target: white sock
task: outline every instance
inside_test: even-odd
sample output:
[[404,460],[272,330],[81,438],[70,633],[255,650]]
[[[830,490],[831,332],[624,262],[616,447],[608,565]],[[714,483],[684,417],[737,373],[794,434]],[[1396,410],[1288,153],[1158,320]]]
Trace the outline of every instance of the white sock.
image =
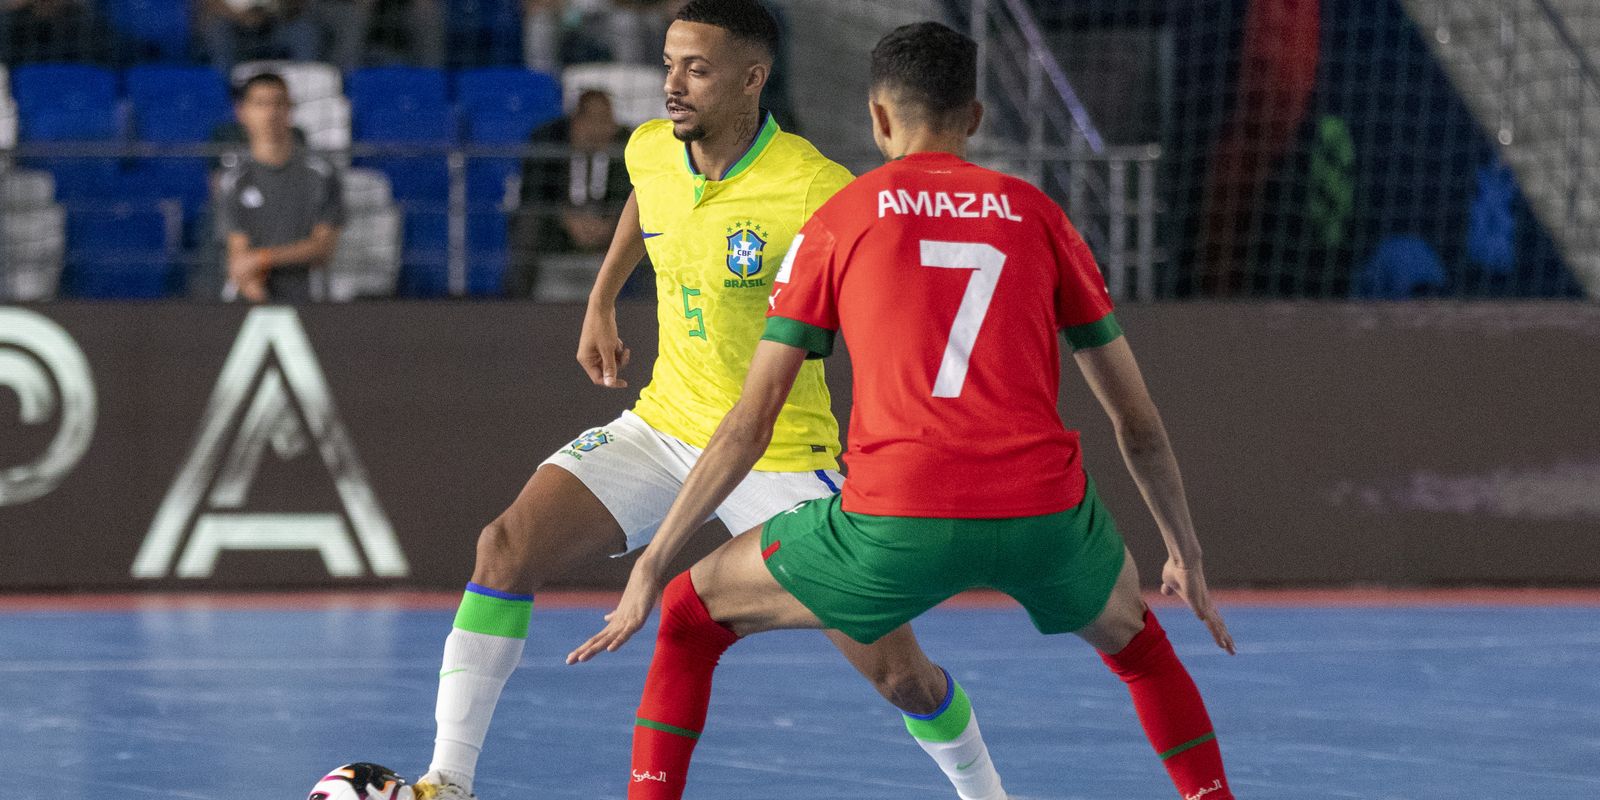
[[526,638],[490,635],[454,628],[447,638],[444,649],[435,714],[437,732],[430,770],[470,792],[477,762],[496,706],[504,685],[519,663],[526,643]]
[[975,716],[972,716],[965,730],[956,739],[944,742],[934,742],[917,739],[918,743],[936,762],[956,789],[961,800],[1003,800],[1007,797],[983,739]]
[[1005,800],[1007,796],[989,754],[967,695],[946,671],[947,695],[940,709],[929,715],[905,715],[907,729],[946,775],[962,800]]

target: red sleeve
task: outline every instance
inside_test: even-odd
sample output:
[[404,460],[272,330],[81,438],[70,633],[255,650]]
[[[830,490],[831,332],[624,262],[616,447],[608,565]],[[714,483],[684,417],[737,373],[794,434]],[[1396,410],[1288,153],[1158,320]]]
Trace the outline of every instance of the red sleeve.
[[814,215],[794,238],[776,275],[769,303],[768,317],[782,317],[829,331],[837,331],[839,327],[837,307],[838,271],[835,257],[836,241],[833,233],[819,215]]
[[1090,249],[1065,215],[1058,210],[1056,215],[1058,222],[1051,232],[1056,244],[1058,276],[1057,303],[1057,319],[1059,328],[1069,328],[1098,321],[1112,312],[1112,302],[1103,276]]

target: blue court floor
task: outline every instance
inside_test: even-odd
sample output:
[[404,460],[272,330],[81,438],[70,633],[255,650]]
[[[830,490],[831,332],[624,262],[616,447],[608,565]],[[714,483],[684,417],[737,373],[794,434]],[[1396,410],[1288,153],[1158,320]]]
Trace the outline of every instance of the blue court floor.
[[[0,612],[0,767],[5,797],[17,800],[300,798],[326,769],[353,760],[376,760],[414,778],[429,759],[438,653],[452,616],[448,611],[356,610],[297,611],[161,610],[134,612]],[[1600,799],[1600,610],[1580,607],[1405,607],[1401,608],[1240,608],[1227,614],[1241,653],[1230,658],[1210,645],[1200,624],[1176,608],[1159,612],[1210,704],[1237,794],[1242,798],[1474,799],[1478,798]],[[742,641],[724,658],[709,722],[691,776],[689,798],[783,799],[954,798],[942,777],[904,732],[897,717],[815,632],[789,632]],[[926,649],[965,683],[1007,787],[1019,798],[1175,798],[1140,732],[1124,690],[1086,646],[1068,637],[1038,637],[1017,610],[936,610],[917,624]],[[482,800],[615,799],[625,795],[630,727],[654,636],[589,664],[567,667],[561,657],[600,626],[600,609],[538,609],[524,666],[507,687],[478,775]]]

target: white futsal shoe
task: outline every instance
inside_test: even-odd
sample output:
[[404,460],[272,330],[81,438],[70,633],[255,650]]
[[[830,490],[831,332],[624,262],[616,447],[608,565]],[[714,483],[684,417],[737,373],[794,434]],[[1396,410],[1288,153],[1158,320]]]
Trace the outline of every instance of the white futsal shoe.
[[413,800],[477,800],[476,795],[471,793],[457,784],[451,783],[438,773],[430,771],[411,786]]

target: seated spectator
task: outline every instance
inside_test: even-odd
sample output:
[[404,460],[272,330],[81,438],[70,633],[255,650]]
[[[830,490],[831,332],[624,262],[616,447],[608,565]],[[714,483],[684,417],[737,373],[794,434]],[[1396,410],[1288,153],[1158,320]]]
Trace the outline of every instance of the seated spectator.
[[313,271],[325,267],[334,254],[343,218],[341,179],[333,163],[297,144],[289,121],[292,108],[286,83],[279,75],[264,73],[249,79],[239,90],[235,111],[248,139],[249,152],[223,174],[218,191],[220,229],[226,240],[225,261],[228,283],[224,291],[225,300],[240,297],[253,302],[304,302],[318,297],[313,290]]
[[564,63],[603,61],[654,65],[659,61],[661,42],[673,16],[685,0],[524,0],[524,62],[531,69],[557,74]]
[[511,238],[511,263],[507,273],[507,295],[528,296],[537,285],[539,255],[554,253],[603,253],[611,239],[621,210],[632,188],[619,150],[627,141],[630,132],[616,121],[608,94],[599,90],[583,91],[571,116],[556,120],[534,131],[530,140],[532,144],[564,144],[572,148],[568,158],[532,157],[524,161],[519,207],[513,219]]
[[0,63],[13,64],[33,62],[85,62],[106,63],[111,57],[110,31],[95,14],[93,6],[85,0],[0,0]]
[[304,0],[202,0],[198,28],[211,63],[226,74],[241,59],[285,57],[292,60],[317,60],[320,31]]
[[322,59],[348,71],[356,69],[368,62],[369,39],[376,33],[382,56],[377,61],[397,60],[415,66],[440,67],[444,65],[445,25],[443,0],[312,0],[311,11],[318,25],[326,35],[328,44]]

